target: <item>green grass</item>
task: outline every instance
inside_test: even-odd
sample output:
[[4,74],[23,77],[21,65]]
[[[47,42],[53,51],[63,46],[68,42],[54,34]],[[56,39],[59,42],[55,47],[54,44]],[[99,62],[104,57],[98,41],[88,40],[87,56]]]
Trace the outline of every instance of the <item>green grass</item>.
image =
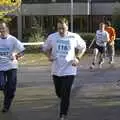
[[24,57],[23,58],[19,60],[19,65],[22,66],[26,66],[26,65],[28,66],[37,65],[35,66],[40,65],[48,65],[49,63],[48,59],[47,58],[44,54],[40,53],[25,53]]
[[[42,53],[36,52],[34,52],[30,53],[32,52],[29,52],[25,53],[25,54],[23,58],[19,60],[19,66],[35,66],[48,65],[51,63],[49,62],[47,57]],[[82,59],[86,59],[87,54],[85,54],[82,58]]]

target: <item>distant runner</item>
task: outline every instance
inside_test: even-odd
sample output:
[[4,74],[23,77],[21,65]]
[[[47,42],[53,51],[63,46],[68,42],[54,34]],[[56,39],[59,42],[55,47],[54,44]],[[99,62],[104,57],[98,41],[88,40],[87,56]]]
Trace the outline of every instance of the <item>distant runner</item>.
[[112,64],[114,63],[115,49],[115,44],[116,34],[115,29],[111,26],[111,22],[109,21],[108,21],[104,24],[106,24],[105,30],[107,31],[109,35],[109,39],[110,39],[107,44],[107,51],[109,59],[109,63]]
[[95,66],[98,60],[99,69],[100,68],[101,68],[103,63],[104,63],[105,56],[106,52],[106,47],[107,43],[109,40],[109,36],[108,32],[105,31],[105,24],[104,23],[100,23],[99,26],[99,30],[96,31],[96,33],[94,45],[93,60],[91,67],[90,65],[90,69],[96,68],[95,67]]

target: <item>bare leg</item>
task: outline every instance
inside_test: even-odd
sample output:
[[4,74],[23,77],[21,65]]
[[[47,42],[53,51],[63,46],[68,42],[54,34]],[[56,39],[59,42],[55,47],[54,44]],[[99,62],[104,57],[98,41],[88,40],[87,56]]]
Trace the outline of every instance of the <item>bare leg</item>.
[[90,69],[94,68],[97,60],[98,55],[98,51],[99,52],[97,48],[95,48],[93,52],[93,61],[91,67],[90,65]]

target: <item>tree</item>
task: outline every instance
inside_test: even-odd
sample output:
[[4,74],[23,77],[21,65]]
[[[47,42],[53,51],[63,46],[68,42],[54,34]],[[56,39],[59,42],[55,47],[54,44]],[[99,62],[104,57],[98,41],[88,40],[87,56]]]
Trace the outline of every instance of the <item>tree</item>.
[[0,0],[0,18],[4,17],[3,16],[8,14],[9,13],[15,12],[21,5],[21,0]]

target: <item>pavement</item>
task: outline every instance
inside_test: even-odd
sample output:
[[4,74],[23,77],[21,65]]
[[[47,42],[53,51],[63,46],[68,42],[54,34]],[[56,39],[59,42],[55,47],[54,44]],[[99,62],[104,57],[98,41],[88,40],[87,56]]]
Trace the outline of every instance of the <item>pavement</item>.
[[[115,61],[116,61],[114,65],[109,65],[107,60],[102,69],[95,68],[95,70],[91,70],[90,71],[89,66],[91,62],[91,56],[87,56],[82,59],[78,70],[78,74],[72,88],[71,101],[68,118],[70,120],[119,120],[120,118],[120,113],[119,115],[120,109],[120,82],[117,80],[120,80],[120,63],[119,56],[115,56]],[[59,102],[55,95],[54,90],[54,88],[52,80],[50,73],[50,66],[39,66],[25,67],[20,67],[20,68],[18,72],[18,83],[17,87],[16,96],[9,112],[5,114],[0,113],[0,120],[53,120],[57,120],[59,104],[58,105]],[[0,99],[1,103],[0,107],[2,108],[3,96],[1,92],[0,95]]]

